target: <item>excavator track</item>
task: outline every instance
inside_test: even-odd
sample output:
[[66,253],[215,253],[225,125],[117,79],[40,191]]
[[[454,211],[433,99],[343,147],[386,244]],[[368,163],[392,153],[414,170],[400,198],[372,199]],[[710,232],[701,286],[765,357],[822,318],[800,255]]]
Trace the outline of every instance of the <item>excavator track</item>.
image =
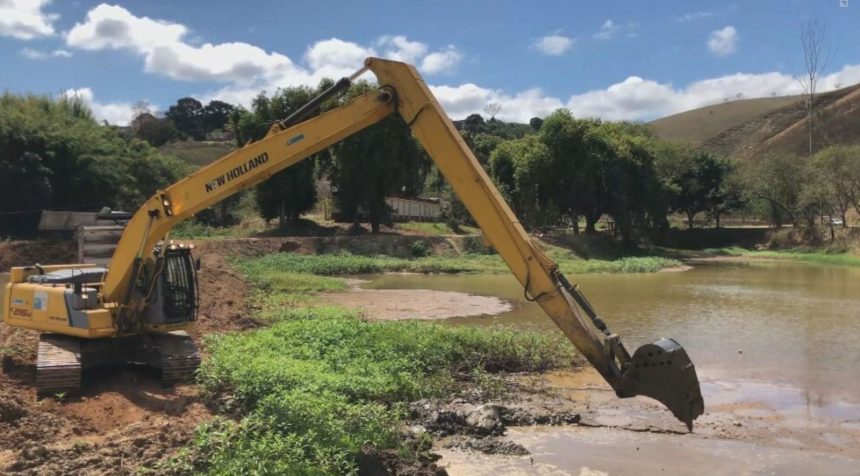
[[82,362],[80,345],[81,341],[74,337],[52,334],[41,334],[38,348],[36,383],[37,395],[45,396],[79,392],[81,384],[81,378]]
[[201,362],[200,355],[195,344],[185,332],[176,332],[168,334],[164,334],[152,336],[153,342],[159,353],[159,365],[162,373],[162,383],[169,385],[189,381],[193,379],[195,373]]
[[161,382],[166,385],[172,385],[193,380],[194,375],[201,362],[200,354],[195,344],[187,333],[180,331],[166,334],[150,334],[103,339],[90,340],[48,333],[41,335],[38,352],[36,384],[38,397],[46,397],[61,394],[72,394],[80,392],[82,370],[94,367],[124,365],[144,365],[161,370]]

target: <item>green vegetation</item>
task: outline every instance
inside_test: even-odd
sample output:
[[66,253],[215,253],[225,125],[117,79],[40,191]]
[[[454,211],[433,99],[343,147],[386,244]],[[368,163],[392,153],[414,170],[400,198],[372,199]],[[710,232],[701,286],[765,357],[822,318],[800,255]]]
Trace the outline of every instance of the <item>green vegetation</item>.
[[[317,200],[316,185],[314,179],[314,168],[330,159],[327,151],[308,158],[303,161],[277,173],[256,187],[256,204],[260,215],[266,220],[277,219],[279,228],[284,229],[290,223],[295,224],[304,213],[312,209]],[[324,81],[315,89],[304,87],[291,87],[278,90],[270,97],[261,92],[252,102],[251,112],[240,108],[231,114],[231,124],[237,146],[262,139],[268,132],[273,123],[286,118],[330,85],[330,81]],[[326,104],[322,110],[330,109],[334,104]]]
[[785,260],[792,260],[818,264],[850,266],[860,266],[860,256],[848,253],[841,252],[835,253],[827,253],[806,249],[784,250],[768,250],[756,251],[735,247],[719,248],[701,250],[703,254],[715,256],[734,256],[764,259]]
[[234,144],[227,142],[206,142],[184,141],[174,141],[159,147],[159,151],[163,154],[172,156],[196,168],[208,165],[218,159],[235,150]]
[[0,232],[24,231],[28,225],[17,212],[38,209],[97,209],[104,206],[120,209],[134,210],[158,189],[176,180],[186,172],[184,165],[172,158],[160,154],[146,142],[125,138],[117,129],[98,124],[81,98],[63,96],[58,99],[40,96],[21,96],[5,93],[0,98],[0,211],[3,217],[0,223]]
[[413,457],[429,448],[426,441],[409,442],[401,439],[399,429],[406,417],[405,404],[419,398],[449,396],[465,386],[482,391],[497,391],[499,372],[541,371],[571,364],[577,356],[572,347],[560,334],[448,326],[423,322],[367,322],[358,311],[331,306],[303,307],[315,291],[341,289],[344,285],[340,279],[295,272],[272,267],[289,253],[236,262],[254,285],[256,295],[265,299],[257,316],[272,326],[252,332],[208,336],[204,344],[209,356],[198,373],[204,394],[229,414],[242,417],[237,422],[223,417],[199,428],[193,444],[183,457],[168,463],[168,469],[211,474],[355,474],[361,454],[396,449],[403,458]]
[[422,222],[410,221],[412,222],[397,223],[396,228],[401,230],[433,236],[460,234],[477,234],[479,229],[469,226],[460,226],[458,230],[454,230],[447,223],[429,222]]
[[[387,256],[370,256],[356,255],[344,252],[337,254],[315,255],[302,255],[287,253],[271,254],[245,262],[241,265],[252,277],[256,274],[264,275],[268,272],[283,272],[329,276],[367,274],[390,272],[440,273],[474,272],[479,273],[502,273],[509,272],[507,267],[498,255],[482,254],[466,254],[459,256],[434,256],[406,259]],[[667,267],[676,266],[681,263],[676,260],[657,256],[635,257],[626,257],[614,260],[584,260],[563,249],[552,247],[549,253],[550,257],[557,261],[562,271],[569,274],[586,273],[631,273],[654,272]]]
[[[796,156],[770,154],[745,164],[740,173],[748,199],[758,203],[763,212],[777,227],[789,223],[797,227],[803,226],[813,236],[816,231],[816,221],[824,215],[828,218],[826,226],[830,229],[831,241],[834,237],[834,226],[848,227],[846,212],[852,207],[860,214],[860,146],[831,146],[820,151],[809,161]],[[837,226],[837,217],[841,222]]]
[[[382,224],[391,225],[390,208],[384,198],[393,194],[417,195],[422,190],[430,164],[428,157],[412,134],[410,129],[398,114],[393,114],[373,125],[343,140],[332,147],[333,162],[331,176],[338,191],[334,198],[341,218],[356,225],[362,220],[368,221],[373,232],[378,232]],[[344,103],[373,90],[367,82],[361,82],[354,85],[343,99]]]

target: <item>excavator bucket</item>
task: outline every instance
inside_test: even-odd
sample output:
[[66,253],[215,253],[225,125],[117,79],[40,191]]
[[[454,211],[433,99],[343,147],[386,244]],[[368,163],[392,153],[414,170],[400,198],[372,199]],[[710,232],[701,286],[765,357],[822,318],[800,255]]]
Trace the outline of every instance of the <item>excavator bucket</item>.
[[704,403],[694,365],[681,345],[673,339],[662,338],[651,344],[644,345],[637,349],[622,376],[618,394],[622,397],[631,397],[637,395],[650,397],[664,404],[676,417],[687,425],[689,431],[692,431],[692,422],[704,412]]

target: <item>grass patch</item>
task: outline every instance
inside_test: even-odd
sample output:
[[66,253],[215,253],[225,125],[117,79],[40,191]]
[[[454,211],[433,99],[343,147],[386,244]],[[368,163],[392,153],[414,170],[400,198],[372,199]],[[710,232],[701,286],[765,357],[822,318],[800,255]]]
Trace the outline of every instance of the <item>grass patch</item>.
[[207,239],[230,238],[247,236],[237,227],[215,227],[207,225],[192,219],[189,219],[182,222],[172,229],[170,233],[170,238],[185,239]]
[[395,227],[397,229],[418,233],[431,236],[450,235],[468,235],[477,234],[479,230],[477,228],[469,226],[460,226],[460,233],[454,232],[446,223],[426,222],[421,222],[414,221],[410,222],[397,223]]
[[219,421],[200,429],[195,444],[197,469],[214,474],[254,473],[263,474],[349,474],[354,472],[362,451],[401,448],[396,429],[404,417],[404,404],[419,398],[445,395],[456,389],[459,382],[475,379],[488,385],[497,384],[487,373],[522,371],[539,371],[570,364],[576,355],[571,345],[559,334],[446,326],[423,322],[364,322],[357,311],[337,307],[287,308],[270,312],[267,318],[273,326],[255,332],[208,336],[205,345],[210,356],[200,368],[199,379],[206,395],[227,399],[232,410],[246,416],[239,424]]
[[728,248],[714,248],[702,250],[702,253],[711,256],[729,256],[746,257],[759,259],[790,260],[828,265],[853,266],[860,266],[860,256],[844,252],[835,252],[831,253],[811,250],[812,249],[775,250],[749,250],[738,247],[730,247]]
[[852,266],[860,266],[860,256],[846,253],[829,253],[813,252],[794,250],[796,251],[751,251],[742,255],[756,258],[779,259],[793,260],[805,262],[829,265]]
[[[499,255],[473,253],[457,257],[432,256],[409,259],[348,254],[310,255],[279,253],[235,262],[253,286],[260,319],[271,324],[266,328],[244,333],[210,335],[203,342],[208,356],[197,373],[204,395],[239,420],[220,419],[199,428],[193,446],[181,457],[164,467],[211,474],[356,474],[361,455],[367,452],[394,450],[413,459],[427,449],[426,442],[403,442],[399,430],[407,416],[407,404],[420,398],[448,396],[465,388],[498,398],[508,388],[501,376],[507,372],[538,372],[569,365],[580,357],[562,334],[499,328],[457,327],[418,321],[366,322],[357,310],[321,305],[314,301],[314,293],[344,289],[345,282],[335,276],[399,271],[420,272],[508,272]],[[640,257],[607,261],[578,259],[572,252],[552,247],[550,253],[566,272],[649,272],[678,262],[666,258]]]
[[[284,273],[294,273],[327,276],[370,274],[391,272],[440,273],[509,273],[507,266],[498,255],[476,254],[471,253],[458,256],[434,256],[406,259],[387,256],[373,256],[355,255],[344,252],[337,254],[311,255],[301,255],[286,253],[272,254],[244,262],[240,265],[253,276],[257,274],[262,275]],[[676,266],[681,262],[671,258],[651,256],[641,257],[626,257],[614,260],[584,260],[577,257],[571,252],[558,248],[550,250],[550,255],[559,265],[562,271],[569,274],[596,273],[634,273],[655,272],[667,267]]]

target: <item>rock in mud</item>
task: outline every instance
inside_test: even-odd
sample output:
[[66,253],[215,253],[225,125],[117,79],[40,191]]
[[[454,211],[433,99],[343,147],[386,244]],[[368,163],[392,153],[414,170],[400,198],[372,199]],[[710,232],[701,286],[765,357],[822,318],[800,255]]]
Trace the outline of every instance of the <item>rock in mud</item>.
[[531,403],[522,403],[503,408],[501,415],[501,419],[504,424],[508,426],[556,425],[573,424],[578,424],[581,420],[581,415],[577,412],[566,410],[553,409],[545,406]]
[[492,437],[480,438],[470,437],[468,438],[455,438],[444,445],[445,448],[453,448],[471,451],[477,451],[486,454],[500,455],[523,456],[531,453],[523,446],[501,437]]
[[429,432],[435,435],[442,436],[457,434],[496,435],[504,433],[505,427],[501,419],[502,407],[492,404],[477,405],[458,399],[451,402],[442,402],[426,400],[415,402],[411,405],[412,415]]
[[490,404],[484,404],[473,409],[466,417],[466,425],[475,432],[484,435],[500,434],[504,432],[504,426],[501,420],[501,406]]

